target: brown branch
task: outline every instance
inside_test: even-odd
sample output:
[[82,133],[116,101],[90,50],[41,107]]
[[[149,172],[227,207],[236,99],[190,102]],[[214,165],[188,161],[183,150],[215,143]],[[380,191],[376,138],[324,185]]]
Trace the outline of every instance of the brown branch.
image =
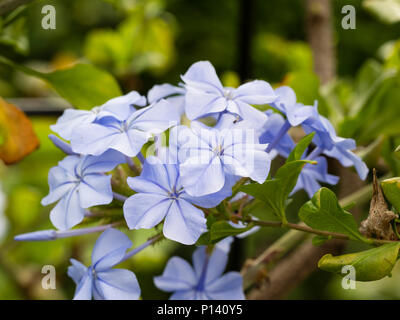
[[306,26],[308,38],[313,54],[314,68],[315,73],[319,76],[322,83],[325,84],[335,77],[336,64],[335,57],[335,51],[333,37],[331,6],[331,0],[306,0]]
[[274,269],[267,275],[267,279],[261,287],[261,288],[252,290],[248,295],[247,298],[253,300],[276,299],[280,299],[286,296],[288,292],[289,292],[315,271],[318,261],[324,254],[334,252],[343,247],[343,242],[340,240],[334,240],[320,247],[315,247],[308,241],[304,243],[295,251],[286,258],[276,265]]

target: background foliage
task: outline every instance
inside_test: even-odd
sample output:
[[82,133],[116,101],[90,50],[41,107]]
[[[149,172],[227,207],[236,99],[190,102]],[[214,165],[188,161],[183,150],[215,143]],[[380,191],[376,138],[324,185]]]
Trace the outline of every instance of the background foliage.
[[[302,102],[312,104],[316,98],[320,101],[320,109],[337,127],[339,135],[356,139],[357,143],[366,147],[361,151],[370,167],[374,166],[383,173],[400,174],[400,159],[392,152],[400,141],[400,25],[392,10],[376,6],[375,1],[343,0],[333,1],[335,44],[337,48],[337,79],[323,88],[312,70],[312,52],[306,40],[304,0],[255,1],[250,21],[241,22],[241,1],[221,0],[217,4],[211,0],[194,1],[174,0],[38,0],[0,19],[0,55],[39,72],[53,72],[42,80],[28,75],[25,69],[12,68],[7,62],[0,65],[0,98],[27,98],[56,97],[57,93],[73,104],[85,104],[84,97],[76,94],[74,82],[77,78],[87,77],[87,83],[109,76],[77,69],[66,73],[65,68],[77,63],[92,64],[100,74],[106,71],[117,79],[118,84],[107,82],[105,95],[134,90],[144,93],[156,83],[173,82],[196,60],[210,60],[221,75],[225,85],[235,85],[244,77],[264,79],[272,83],[286,83],[294,88]],[[80,257],[82,262],[88,260],[96,235],[79,238],[40,243],[15,243],[12,239],[15,234],[51,227],[48,219],[49,209],[40,205],[40,199],[48,193],[47,172],[64,156],[48,141],[49,125],[55,122],[56,116],[51,113],[30,114],[34,129],[40,141],[40,148],[17,165],[6,166],[0,163],[0,299],[39,298],[69,298],[73,296],[74,284],[66,275],[69,256]],[[393,277],[370,283],[357,283],[357,290],[343,290],[340,285],[342,277],[321,271],[317,272],[289,295],[290,298],[400,298],[399,282],[400,272],[397,267],[393,273]],[[131,261],[125,263],[140,278],[144,298],[165,298],[165,294],[155,289],[151,278],[161,273],[169,255],[176,254],[189,258],[192,250],[166,241],[139,254]],[[252,235],[236,246],[230,261],[232,269],[239,269],[246,258],[255,256],[284,232],[270,228]],[[44,291],[41,287],[41,267],[46,264],[55,265],[57,272],[57,290]],[[41,8],[48,3],[54,5],[57,12],[57,30],[45,30],[41,28]],[[342,30],[341,25],[341,8],[347,4],[355,5],[357,15],[357,30]],[[289,207],[289,214],[295,216],[299,208],[307,200],[305,193],[298,193]],[[148,235],[145,231],[132,233],[135,243],[142,243]],[[243,32],[249,27],[251,31],[248,35],[250,46],[245,48],[242,40]],[[67,91],[56,89],[59,82],[72,84]],[[358,221],[364,219],[369,210],[361,208],[362,214],[356,217]],[[247,66],[243,66],[241,57],[246,56],[246,49],[249,54]],[[397,0],[388,1],[389,9],[399,4]],[[334,190],[339,194],[347,187],[342,184]],[[71,101],[70,96],[80,97],[81,101]],[[352,243],[346,250],[358,249]]]

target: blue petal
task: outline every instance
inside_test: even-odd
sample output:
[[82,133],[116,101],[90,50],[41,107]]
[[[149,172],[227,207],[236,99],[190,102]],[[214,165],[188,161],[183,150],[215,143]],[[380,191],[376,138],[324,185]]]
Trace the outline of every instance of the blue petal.
[[200,90],[208,92],[221,93],[223,92],[223,88],[221,83],[212,64],[208,61],[200,61],[193,64],[183,76],[181,77],[187,86]]
[[[106,151],[110,148],[121,139],[123,139],[124,133],[121,133],[121,130],[117,127],[119,124],[117,120],[113,121],[115,126],[107,126],[101,125],[97,123],[93,124],[89,124],[82,126],[77,127],[72,135],[71,140],[71,145],[74,152],[82,154],[100,155]],[[116,150],[120,151],[125,154],[122,150]]]
[[222,112],[228,108],[228,101],[222,96],[218,93],[207,93],[192,89],[188,88],[185,97],[185,109],[186,115],[190,120],[194,120],[211,115],[214,113]]
[[232,188],[236,181],[237,180],[230,177],[226,177],[224,187],[220,191],[200,197],[194,197],[187,194],[186,192],[181,195],[181,198],[191,203],[204,208],[212,208],[216,206],[228,197],[230,197],[232,193]]
[[163,99],[153,105],[143,109],[139,110],[139,112],[131,116],[131,117],[128,121],[129,128],[143,131],[156,134],[161,133],[171,127],[177,125],[180,120],[180,115],[177,108],[175,108],[167,101]]
[[164,188],[160,185],[155,182],[152,181],[144,178],[140,176],[141,177],[128,177],[127,182],[130,188],[135,191],[139,193],[148,193],[157,194],[165,196],[167,196],[168,192],[167,189]]
[[[285,122],[284,118],[278,113],[275,113],[270,115],[268,119],[265,123],[262,129],[262,134],[260,137],[260,143],[265,144],[273,142],[276,136],[279,132]],[[279,142],[274,149],[281,155],[286,158],[287,158],[295,145],[292,139],[289,134],[285,134],[279,141]]]
[[68,276],[72,278],[76,285],[77,284],[78,285],[86,274],[87,274],[88,268],[84,265],[78,261],[74,259],[70,259],[70,261],[72,264],[72,265],[68,267]]
[[229,272],[211,283],[207,285],[205,290],[207,294],[211,299],[216,300],[244,300],[245,298],[243,290],[242,277],[239,272]]
[[168,212],[172,200],[170,200],[165,196],[155,194],[139,193],[132,196],[126,200],[123,207],[124,215],[127,224],[130,229],[142,229],[140,228],[148,229],[153,227],[160,223]]
[[111,203],[113,199],[113,195],[111,185],[111,175],[105,176],[107,175],[95,174],[91,174],[89,175],[85,175],[78,188],[79,192],[79,196],[80,206],[83,208],[87,208],[98,205],[102,205]]
[[164,291],[168,292],[184,290],[189,290],[197,285],[197,280],[196,276],[191,266],[186,261],[181,258],[177,257],[172,257],[168,262],[166,266],[162,275],[154,278],[154,282],[157,288]]
[[97,116],[96,112],[92,111],[81,110],[71,109],[66,109],[61,117],[58,119],[56,124],[51,126],[52,130],[57,133],[63,138],[67,140],[70,140],[74,131],[74,129],[78,126],[91,123],[95,120]]
[[[207,271],[204,282],[206,285],[211,282],[220,277],[223,273],[226,267],[228,260],[228,252],[217,248],[214,249],[209,259],[207,267]],[[193,266],[197,277],[199,280],[204,269],[204,265],[207,259],[206,247],[199,247],[193,254]]]
[[283,86],[276,89],[275,88],[275,93],[278,97],[275,102],[271,104],[271,105],[279,111],[286,115],[286,110],[287,106],[292,106],[296,104],[296,95],[294,91],[290,87],[286,86]]
[[134,273],[128,270],[122,269],[112,269],[96,273],[95,285],[97,290],[104,300],[135,300],[139,299],[141,291],[139,284],[136,277]]
[[177,186],[179,173],[178,170],[178,166],[174,164],[167,164],[162,162],[162,160],[167,160],[151,156],[146,161],[143,167],[143,170],[141,174],[141,177],[148,180],[153,182],[160,186],[163,189],[171,191],[179,187]]
[[196,290],[192,289],[190,290],[185,290],[177,291],[172,294],[169,299],[172,300],[196,300],[198,293]]
[[267,104],[271,103],[276,100],[278,96],[274,92],[271,86],[267,82],[260,80],[256,80],[244,84],[239,87],[234,91],[236,96],[234,100],[239,99],[244,103],[258,105]]
[[349,150],[346,150],[339,147],[334,147],[332,150],[328,151],[324,151],[324,154],[328,155],[328,156],[336,158],[343,166],[348,167],[354,165],[355,168],[359,176],[362,180],[365,180],[368,174],[369,170],[365,163],[362,161],[360,157],[359,157]]
[[75,294],[73,299],[76,300],[91,300],[92,296],[92,292],[93,282],[92,274],[90,268],[82,278],[76,289]]
[[115,229],[111,228],[103,232],[97,240],[93,249],[92,254],[92,265],[94,269],[98,272],[106,270],[119,263],[125,255],[126,250],[132,246],[132,243],[127,236],[123,233]]
[[117,165],[125,162],[126,160],[124,156],[121,153],[114,150],[109,150],[98,156],[86,156],[82,162],[81,166],[82,174],[99,173],[104,173],[113,170]]
[[188,245],[194,244],[198,239],[202,233],[206,232],[206,220],[203,212],[186,201],[182,199],[172,202],[165,220],[163,230],[164,235],[169,239]]
[[112,99],[108,101],[101,107],[101,111],[97,117],[100,118],[107,116],[112,116],[121,121],[126,119],[136,110],[133,106],[146,106],[146,99],[137,92],[132,90],[131,92],[123,96],[117,97]]
[[46,197],[42,199],[41,204],[46,205],[53,203],[57,201],[61,198],[65,196],[73,189],[75,185],[73,182],[69,182],[70,177],[64,169],[60,167],[54,167],[50,169],[48,183],[49,183],[50,191]]
[[212,155],[208,151],[205,153],[201,153],[199,157],[188,158],[184,163],[180,165],[181,179],[182,184],[185,190],[189,195],[197,197],[203,196],[209,194],[215,193],[221,190],[225,184],[225,175],[222,164],[219,157],[214,157],[208,160]]
[[69,191],[69,193],[62,197],[55,207],[51,210],[50,215],[50,219],[53,224],[57,229],[62,230],[68,230],[82,221],[84,217],[85,209],[81,207],[79,199],[79,195],[76,187],[75,187]]
[[165,98],[169,97],[173,95],[181,95],[185,94],[185,89],[183,88],[171,85],[172,84],[165,83],[165,84],[153,86],[149,91],[147,96],[148,98],[148,102],[151,104]]

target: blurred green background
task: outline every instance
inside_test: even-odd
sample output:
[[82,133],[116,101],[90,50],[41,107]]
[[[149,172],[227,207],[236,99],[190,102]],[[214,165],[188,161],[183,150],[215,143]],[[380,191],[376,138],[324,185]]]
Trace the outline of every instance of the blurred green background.
[[[265,79],[275,85],[284,82],[294,87],[302,103],[310,103],[319,98],[321,111],[331,119],[342,136],[353,138],[365,147],[367,164],[380,168],[382,172],[400,173],[400,161],[392,152],[400,142],[400,22],[389,23],[380,12],[373,13],[359,0],[332,0],[334,38],[337,54],[337,79],[322,88],[313,70],[312,52],[306,40],[305,23],[305,6],[303,0],[286,0],[252,1],[252,12],[248,20],[242,20],[245,1],[231,0],[203,0],[199,1],[177,0],[37,0],[27,7],[12,24],[0,27],[0,54],[38,70],[47,71],[63,68],[79,61],[88,62],[108,71],[116,77],[124,92],[136,90],[144,94],[155,84],[167,82],[177,85],[182,75],[192,63],[201,60],[210,60],[226,85],[234,85],[251,78]],[[66,274],[70,256],[88,263],[92,247],[97,235],[40,243],[17,243],[13,241],[14,235],[35,230],[52,228],[48,218],[50,208],[41,206],[40,201],[48,192],[47,173],[64,155],[48,141],[49,125],[56,121],[56,115],[51,112],[31,112],[29,114],[41,143],[40,148],[17,165],[0,166],[0,299],[71,299],[76,286]],[[395,270],[393,277],[370,283],[357,283],[357,290],[343,290],[340,285],[341,278],[319,270],[290,294],[287,298],[319,299],[376,298],[400,298],[400,270]],[[140,282],[144,299],[168,297],[153,286],[152,277],[161,273],[168,258],[174,254],[189,258],[193,249],[167,241],[146,250],[124,265],[135,272]],[[4,98],[36,98],[57,96],[51,88],[42,81],[0,64],[0,96]],[[232,255],[230,265],[235,270],[248,258],[255,256],[283,233],[279,230],[264,229],[242,241],[239,253]],[[55,265],[57,272],[57,290],[43,290],[41,286],[41,268],[48,264]],[[56,30],[44,30],[41,26],[42,17],[41,8],[49,3],[56,8]],[[356,30],[343,30],[341,8],[349,3],[356,8]],[[307,197],[300,192],[291,205],[292,217]],[[129,232],[136,245],[144,242],[149,232]],[[368,213],[364,207],[363,218]]]

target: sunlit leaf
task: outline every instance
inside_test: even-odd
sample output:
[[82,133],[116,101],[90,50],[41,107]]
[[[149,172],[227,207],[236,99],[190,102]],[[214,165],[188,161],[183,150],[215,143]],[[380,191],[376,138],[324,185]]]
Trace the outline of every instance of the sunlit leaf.
[[366,9],[378,17],[382,22],[389,23],[395,23],[400,21],[400,0],[364,0],[363,5]]
[[75,107],[87,109],[100,105],[113,98],[122,94],[119,86],[116,80],[108,73],[91,65],[85,64],[77,64],[72,67],[48,73],[42,73],[37,71],[15,63],[3,57],[0,57],[0,62],[13,67],[29,75],[39,78],[48,82],[55,90],[58,94],[69,102]]
[[287,199],[297,182],[297,180],[304,166],[308,163],[315,164],[315,161],[299,160],[307,147],[311,142],[313,135],[312,133],[304,138],[298,144],[289,156],[286,164],[279,168],[273,180],[267,180],[262,184],[254,183],[242,186],[240,190],[264,202],[270,210],[284,222],[287,222],[285,214],[285,210],[287,203]]
[[390,203],[396,208],[397,212],[400,212],[400,177],[394,177],[396,178],[387,179],[381,182],[381,185],[385,196]]
[[339,256],[332,256],[331,254],[327,254],[322,257],[318,263],[318,267],[323,270],[335,273],[341,273],[343,266],[349,265],[355,267],[355,280],[360,281],[373,281],[378,280],[390,275],[391,272],[397,260],[400,247],[400,243],[394,243],[392,244],[386,244],[376,248],[356,253],[347,254]]

